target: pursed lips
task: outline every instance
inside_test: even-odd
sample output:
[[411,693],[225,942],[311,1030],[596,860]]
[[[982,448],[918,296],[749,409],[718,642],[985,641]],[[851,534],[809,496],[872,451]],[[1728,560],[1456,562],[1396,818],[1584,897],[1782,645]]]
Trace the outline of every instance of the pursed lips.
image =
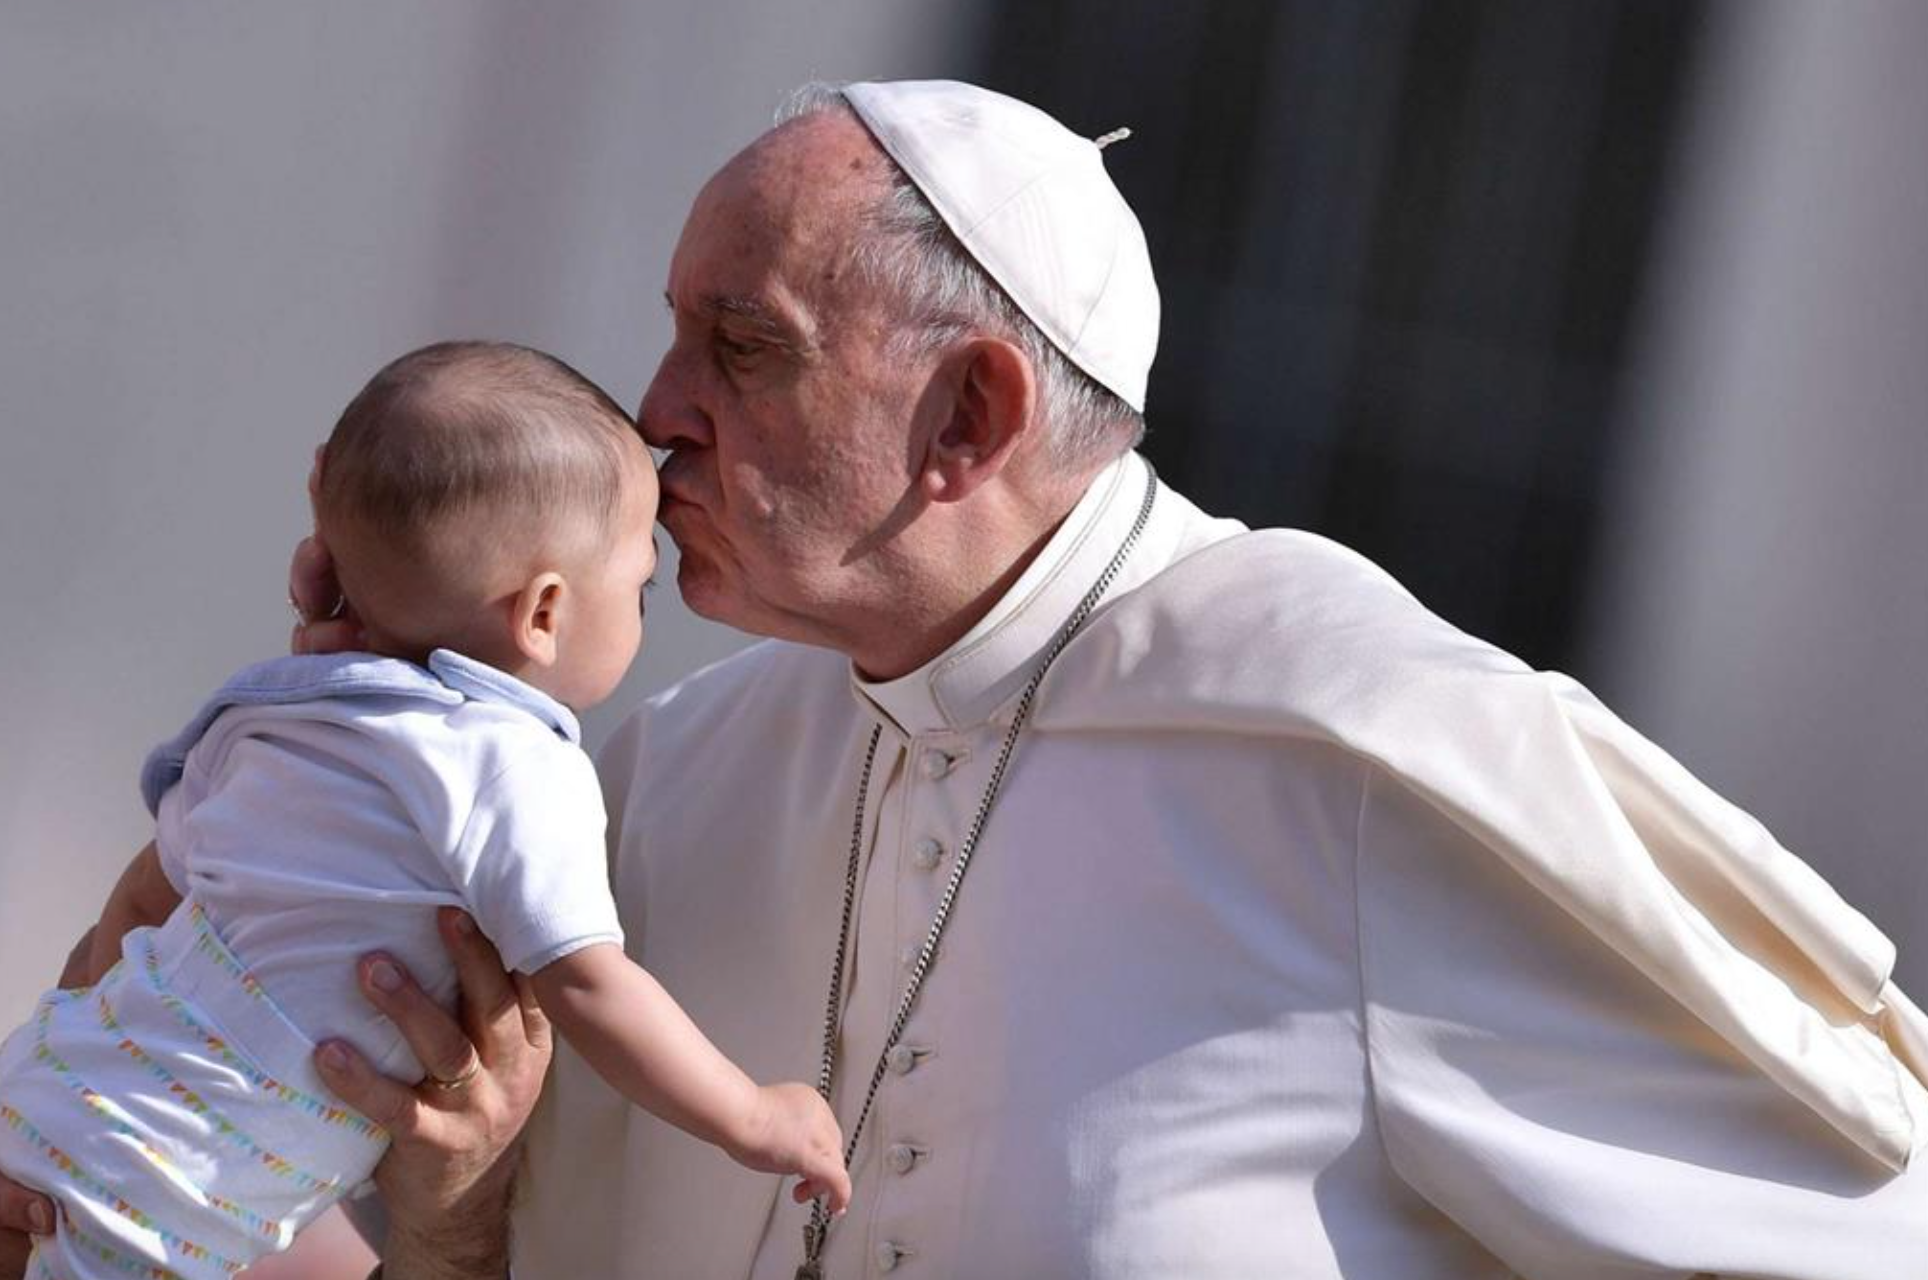
[[681,496],[665,491],[659,505],[657,522],[670,532],[673,538],[677,538],[679,529],[687,526],[690,517],[700,514],[704,510],[699,504]]
[[684,492],[666,482],[662,486],[657,521],[679,548],[683,550],[690,536],[708,524],[702,505],[686,496]]
[[690,469],[692,462],[679,452],[672,451],[663,459],[658,475],[662,503],[666,507],[672,504],[695,507],[700,505],[688,492],[682,482],[683,474]]

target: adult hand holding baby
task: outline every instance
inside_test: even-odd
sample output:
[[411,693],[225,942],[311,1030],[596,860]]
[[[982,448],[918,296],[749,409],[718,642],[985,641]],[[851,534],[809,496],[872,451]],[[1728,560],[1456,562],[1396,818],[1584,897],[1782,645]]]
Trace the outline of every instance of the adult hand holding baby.
[[457,970],[461,989],[460,1021],[443,1012],[396,961],[380,953],[364,957],[357,970],[364,996],[394,1023],[430,1074],[419,1087],[411,1087],[378,1074],[351,1046],[333,1041],[322,1044],[315,1059],[323,1079],[345,1102],[387,1128],[393,1143],[374,1175],[391,1219],[383,1255],[385,1280],[434,1280],[506,1274],[508,1199],[515,1168],[514,1147],[540,1092],[552,1048],[550,1028],[523,976],[505,973],[498,953],[463,912],[446,908],[438,912],[438,928]]

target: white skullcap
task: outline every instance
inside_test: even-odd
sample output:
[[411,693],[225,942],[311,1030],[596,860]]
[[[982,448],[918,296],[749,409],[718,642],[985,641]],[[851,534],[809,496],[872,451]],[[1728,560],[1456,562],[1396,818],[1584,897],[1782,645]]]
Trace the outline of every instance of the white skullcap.
[[1160,305],[1143,231],[1103,166],[1099,144],[1076,135],[1036,107],[972,85],[948,80],[852,83],[842,91],[866,127],[927,199],[969,253],[1069,360],[1141,413],[1158,338]]

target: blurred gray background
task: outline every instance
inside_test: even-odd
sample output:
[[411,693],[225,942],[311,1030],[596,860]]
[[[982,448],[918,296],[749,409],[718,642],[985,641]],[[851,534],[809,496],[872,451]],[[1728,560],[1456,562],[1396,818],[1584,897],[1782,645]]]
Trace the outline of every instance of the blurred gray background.
[[[453,335],[507,338],[557,351],[633,406],[668,336],[659,298],[668,256],[694,191],[801,80],[955,75],[1032,98],[1084,133],[1134,127],[1107,160],[1144,220],[1166,297],[1166,339],[1151,381],[1149,451],[1168,478],[1215,510],[1330,533],[1382,560],[1451,620],[1580,679],[1819,867],[1903,945],[1902,976],[1928,993],[1928,677],[1928,78],[1928,7],[1902,1],[1199,0],[858,0],[619,3],[37,4],[0,0],[0,683],[10,730],[0,742],[0,1024],[22,1017],[148,828],[133,785],[138,762],[233,668],[286,647],[285,562],[307,521],[302,483],[311,451],[367,374],[403,349]],[[744,641],[685,614],[667,589],[653,599],[648,648],[623,691],[589,721],[597,740],[635,700]],[[280,1274],[336,1275],[320,1250]]]

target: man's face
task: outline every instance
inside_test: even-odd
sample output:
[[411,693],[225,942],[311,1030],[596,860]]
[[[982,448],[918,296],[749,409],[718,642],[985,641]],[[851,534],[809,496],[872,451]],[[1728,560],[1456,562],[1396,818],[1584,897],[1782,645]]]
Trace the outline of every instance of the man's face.
[[856,123],[835,116],[805,118],[768,135],[725,167],[697,197],[672,260],[667,291],[675,337],[638,409],[640,428],[651,445],[671,451],[662,468],[662,522],[680,548],[679,587],[695,612],[747,630],[841,647],[843,621],[870,608],[888,589],[893,558],[891,537],[914,504],[911,461],[915,406],[925,377],[915,362],[886,357],[892,310],[850,268],[850,246],[861,208],[884,191],[883,156]]

